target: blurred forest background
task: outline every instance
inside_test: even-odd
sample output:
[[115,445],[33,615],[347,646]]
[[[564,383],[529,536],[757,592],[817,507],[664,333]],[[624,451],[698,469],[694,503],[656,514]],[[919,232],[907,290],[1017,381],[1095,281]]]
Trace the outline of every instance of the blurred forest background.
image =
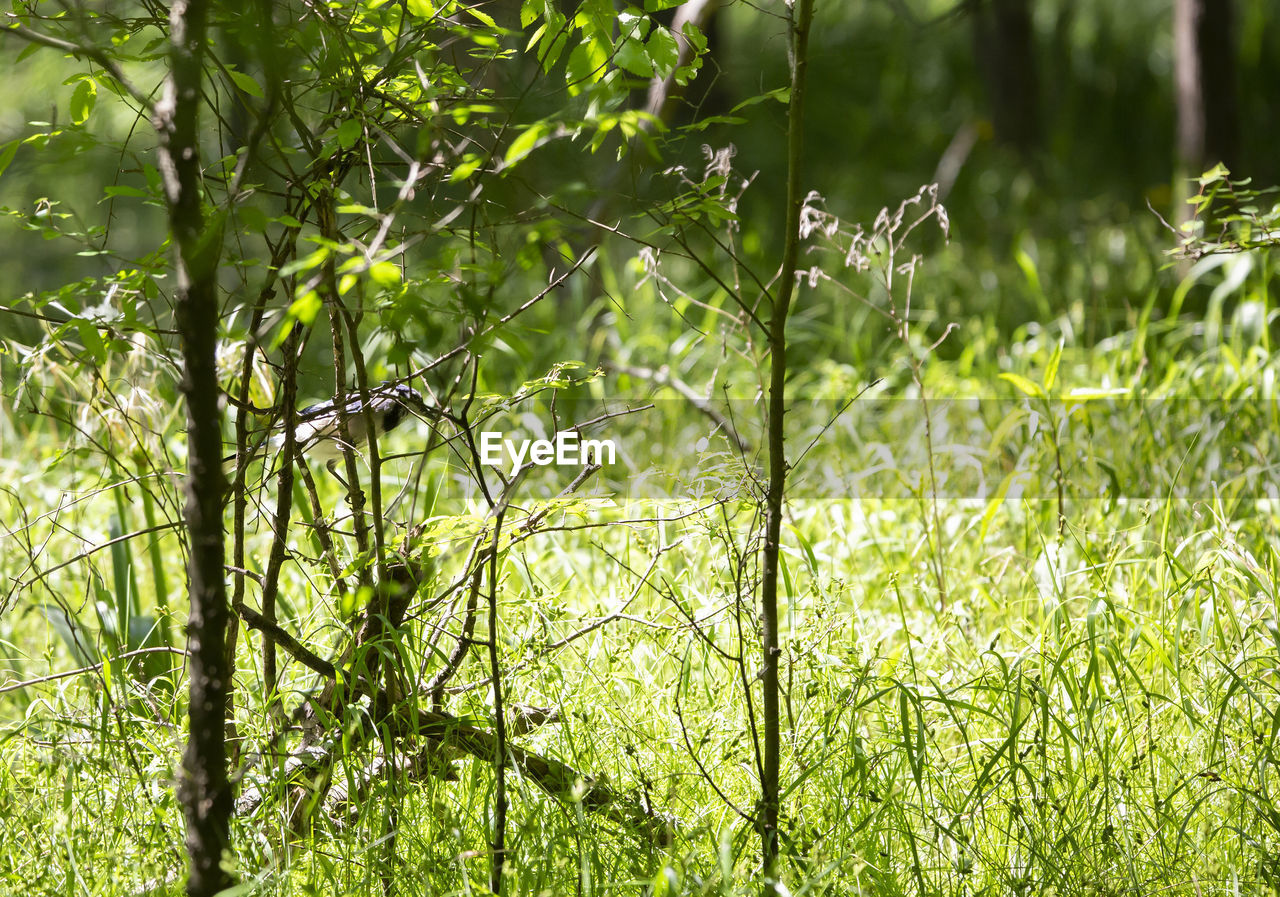
[[[845,221],[870,221],[880,208],[938,180],[958,238],[947,253],[931,261],[929,313],[1008,341],[1029,323],[1045,327],[1060,316],[1086,344],[1126,327],[1153,289],[1169,297],[1178,282],[1160,254],[1176,242],[1155,216],[1178,222],[1185,183],[1217,161],[1260,186],[1280,181],[1273,129],[1280,50],[1276,5],[1268,0],[1197,4],[1230,40],[1224,49],[1210,45],[1205,82],[1209,146],[1190,159],[1179,144],[1173,5],[1169,0],[1051,0],[962,3],[885,1],[828,4],[812,42],[812,114],[808,121],[804,180]],[[114,253],[127,258],[154,248],[163,228],[162,209],[104,202],[98,185],[138,186],[144,162],[117,151],[137,123],[130,111],[114,104],[95,111],[92,138],[68,132],[39,152],[31,145],[18,151],[0,183],[0,203],[10,211],[0,271],[4,294],[12,298],[103,273],[105,260],[88,255],[69,257],[61,245],[20,227],[51,195],[84,197],[72,210],[83,228],[111,226]],[[787,61],[775,14],[738,3],[709,3],[706,24],[711,51],[695,82],[671,106],[674,125],[728,115],[737,105],[784,85]],[[774,103],[742,111],[734,124],[710,122],[680,146],[664,148],[663,164],[700,164],[699,144],[736,146],[738,168],[760,174],[742,204],[748,252],[778,241],[775,203],[785,172],[784,106]],[[27,137],[46,126],[66,125],[78,67],[52,53],[24,54],[21,42],[5,41],[10,90],[0,113],[0,142]],[[571,190],[628,192],[605,157],[586,160],[576,145],[537,161],[540,177]],[[885,344],[877,331],[854,333],[841,326],[817,356],[864,364]],[[953,340],[941,351],[955,353],[965,341]],[[822,324],[822,309],[805,311]],[[5,329],[23,324],[6,317]]]

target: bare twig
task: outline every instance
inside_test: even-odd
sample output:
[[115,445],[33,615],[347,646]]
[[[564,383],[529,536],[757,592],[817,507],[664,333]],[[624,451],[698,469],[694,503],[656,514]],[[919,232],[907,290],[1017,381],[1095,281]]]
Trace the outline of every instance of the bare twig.
[[187,653],[184,649],[165,646],[143,648],[121,653],[101,662],[68,671],[64,671],[17,682],[10,682],[0,686],[0,695],[37,685],[94,672],[101,671],[105,665],[133,657],[161,653],[172,654],[185,657]]
[[250,628],[263,633],[269,641],[283,648],[296,660],[326,678],[332,680],[336,678],[336,668],[332,663],[321,658],[305,646],[286,630],[246,605],[240,604],[234,609]]

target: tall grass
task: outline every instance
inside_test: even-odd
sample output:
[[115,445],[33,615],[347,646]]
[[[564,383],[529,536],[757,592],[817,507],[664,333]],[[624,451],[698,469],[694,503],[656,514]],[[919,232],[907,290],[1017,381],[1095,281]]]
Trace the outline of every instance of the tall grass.
[[[1146,424],[1121,445],[1100,443],[1097,417],[1049,404],[1036,427],[1005,371],[1042,383],[1057,341],[1030,334],[1000,355],[928,360],[917,384],[936,402],[972,395],[974,383],[1005,399],[971,416],[1002,463],[1031,477],[1025,490],[940,494],[906,488],[901,499],[798,497],[788,505],[779,585],[785,730],[780,878],[793,894],[1227,894],[1280,892],[1280,816],[1276,811],[1280,643],[1276,498],[1266,496],[1267,471],[1206,486],[1194,474],[1217,453],[1255,454],[1273,408],[1274,363],[1251,346],[1207,341],[1199,324],[1173,322],[1122,333],[1094,351],[1066,344],[1053,392],[1121,383],[1137,395]],[[689,506],[637,501],[558,509],[558,526],[508,547],[500,564],[498,656],[509,703],[555,708],[557,719],[514,737],[517,744],[580,769],[668,819],[662,833],[595,814],[578,798],[553,799],[515,768],[508,769],[507,879],[511,894],[736,894],[754,891],[759,869],[750,816],[757,790],[743,680],[758,698],[758,681],[736,659],[757,636],[754,613],[737,605],[730,571],[754,520],[749,502],[690,515]],[[181,550],[158,530],[176,506],[164,465],[144,479],[103,468],[93,449],[55,443],[56,427],[8,411],[3,482],[5,612],[0,618],[0,711],[5,749],[0,774],[0,882],[27,895],[177,893],[182,860],[181,815],[171,793],[183,738],[169,673],[120,656],[146,644],[162,648],[180,633]],[[362,790],[358,775],[372,754],[353,740],[332,775],[360,798],[325,807],[296,832],[289,805],[268,799],[236,820],[234,859],[249,894],[379,894],[388,875],[404,893],[480,894],[487,879],[492,763],[446,751],[433,777],[400,772]],[[292,794],[283,761],[251,755],[273,741],[252,639],[241,644],[238,718],[241,788]],[[282,575],[283,617],[314,646],[338,645],[345,617],[303,538]],[[1176,401],[1188,382],[1211,394],[1253,390],[1225,421],[1212,405],[1197,420],[1213,424],[1190,453],[1169,440],[1189,419]],[[477,517],[442,495],[424,538],[438,540],[438,582],[448,582],[463,558],[442,547],[477,530]],[[488,727],[487,673],[470,664],[451,682],[448,710]],[[832,362],[793,387],[817,396],[860,381],[854,369]],[[297,662],[284,665],[279,691],[291,711],[316,682]],[[805,468],[840,468],[859,456],[816,446]],[[428,625],[400,646],[418,663],[434,663]],[[413,458],[388,461],[386,487],[414,484]],[[853,406],[851,427],[864,434],[887,424]],[[684,424],[668,417],[654,423],[665,439],[680,440]],[[246,556],[264,557],[269,536],[264,518]],[[384,820],[394,805],[397,842],[389,860]],[[938,438],[938,470],[954,472],[946,441]],[[412,448],[413,432],[397,433],[385,450]],[[92,413],[95,397],[70,395],[69,405]],[[337,484],[321,481],[327,500],[338,503]]]

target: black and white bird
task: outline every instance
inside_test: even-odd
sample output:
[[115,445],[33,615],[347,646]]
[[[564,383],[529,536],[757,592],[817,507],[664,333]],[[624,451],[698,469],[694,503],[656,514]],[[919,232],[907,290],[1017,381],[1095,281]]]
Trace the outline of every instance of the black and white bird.
[[[353,391],[346,393],[346,421],[352,449],[357,449],[367,442],[367,423],[370,415],[380,437],[397,427],[409,414],[417,412],[427,418],[438,416],[417,391],[403,384],[381,385],[369,390],[368,416],[361,395]],[[298,412],[294,435],[298,447],[310,457],[320,460],[331,461],[341,457],[346,446],[341,436],[339,407],[336,398],[305,407]],[[284,447],[285,433],[279,432],[270,437],[269,444],[274,452]],[[234,460],[234,454],[225,460]]]

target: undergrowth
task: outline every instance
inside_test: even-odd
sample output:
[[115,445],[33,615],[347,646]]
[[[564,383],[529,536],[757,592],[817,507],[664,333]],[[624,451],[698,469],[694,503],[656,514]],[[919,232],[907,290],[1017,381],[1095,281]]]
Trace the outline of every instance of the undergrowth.
[[[1001,366],[930,359],[921,384],[935,402],[960,398],[976,382],[1002,398],[968,420],[982,422],[982,444],[1029,488],[931,496],[911,470],[899,469],[902,498],[851,498],[814,491],[789,503],[783,570],[786,718],[783,880],[794,894],[1275,893],[1280,876],[1280,819],[1277,815],[1277,511],[1265,476],[1216,482],[1178,467],[1162,440],[1183,424],[1216,420],[1213,405],[1187,417],[1180,384],[1252,384],[1249,407],[1266,417],[1275,368],[1264,354],[1205,344],[1198,325],[1160,335],[1165,371],[1132,368],[1133,352],[1080,351],[1037,337],[1011,347]],[[744,893],[754,887],[750,798],[756,788],[742,680],[754,675],[737,660],[758,624],[728,572],[753,525],[752,504],[694,505],[635,498],[560,507],[556,527],[510,547],[502,563],[503,682],[512,704],[554,708],[556,718],[517,737],[517,745],[562,760],[662,815],[662,831],[595,815],[581,801],[554,799],[517,774],[509,828],[511,893]],[[1,878],[29,894],[173,892],[182,861],[181,824],[171,785],[183,741],[179,710],[181,612],[169,602],[182,578],[180,553],[162,526],[175,515],[170,482],[147,472],[97,468],[87,459],[68,467],[39,419],[9,416],[4,481],[6,613],[0,619],[4,654]],[[485,875],[489,764],[454,751],[436,776],[391,776],[297,839],[284,806],[268,801],[236,820],[236,863],[251,894],[374,894],[390,872],[404,892],[479,893]],[[253,755],[272,732],[251,640],[241,646],[238,718],[240,788],[285,789],[282,768]],[[313,644],[334,644],[344,622],[324,576],[299,563],[287,566],[288,615]],[[1136,394],[1149,437],[1117,441],[1066,396],[1121,414]],[[470,666],[454,681],[447,705],[459,716],[487,724],[486,676]],[[1217,453],[1250,452],[1238,414],[1210,434]],[[280,689],[288,711],[314,686],[314,676],[293,662]],[[815,448],[800,471],[855,466],[856,450]],[[434,525],[466,533],[473,511],[441,498]],[[411,485],[417,458],[390,462],[387,486]],[[382,847],[393,806],[397,835],[394,869]],[[461,558],[439,550],[436,582],[445,582]],[[335,779],[360,770],[362,747],[346,755]],[[411,641],[404,649],[425,664],[432,647]],[[939,440],[938,470],[960,456]],[[853,430],[877,423],[852,406]],[[1118,348],[1152,337],[1130,333],[1113,338]],[[823,383],[854,377],[837,364]],[[403,433],[389,447],[408,449],[416,434]],[[1135,481],[1122,471],[1166,471]]]

